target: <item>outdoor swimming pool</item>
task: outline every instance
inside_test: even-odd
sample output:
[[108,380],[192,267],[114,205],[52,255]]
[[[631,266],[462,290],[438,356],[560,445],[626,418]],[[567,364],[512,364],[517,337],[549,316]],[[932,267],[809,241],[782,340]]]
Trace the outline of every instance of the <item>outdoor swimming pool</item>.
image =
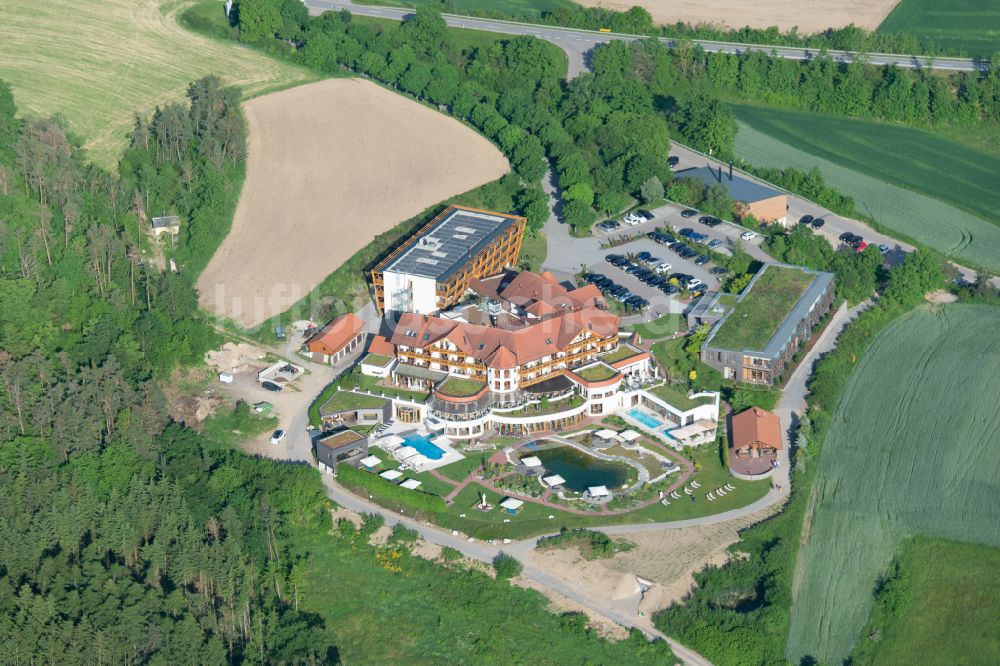
[[626,413],[631,417],[645,426],[652,429],[656,429],[664,426],[664,423],[638,408],[633,408]]
[[412,447],[427,458],[433,460],[439,460],[444,456],[445,451],[434,444],[431,440],[431,435],[416,433],[411,433],[403,438],[404,444]]

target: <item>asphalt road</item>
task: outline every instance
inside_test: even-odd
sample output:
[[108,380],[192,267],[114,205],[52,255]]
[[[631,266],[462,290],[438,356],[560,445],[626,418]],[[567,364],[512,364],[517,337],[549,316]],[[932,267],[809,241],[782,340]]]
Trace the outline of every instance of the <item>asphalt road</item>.
[[[448,26],[517,35],[530,35],[552,42],[564,50],[570,58],[568,77],[572,78],[588,68],[586,54],[596,46],[614,40],[634,41],[648,38],[644,36],[616,33],[607,33],[499,20],[474,18],[460,15],[443,14]],[[927,68],[949,71],[970,71],[988,67],[987,63],[961,58],[929,58],[922,56],[886,54],[864,54],[847,51],[826,51],[827,55],[837,62],[850,62],[859,58],[872,64],[881,65],[893,64],[905,68]],[[745,51],[759,51],[774,54],[785,59],[809,60],[819,55],[819,50],[807,48],[747,44],[706,40],[692,40],[708,52],[739,54]],[[346,9],[356,14],[397,20],[401,20],[414,11],[409,9],[361,5],[339,0],[303,0],[314,15],[325,11]],[[663,42],[671,46],[675,44],[674,39],[662,38]]]

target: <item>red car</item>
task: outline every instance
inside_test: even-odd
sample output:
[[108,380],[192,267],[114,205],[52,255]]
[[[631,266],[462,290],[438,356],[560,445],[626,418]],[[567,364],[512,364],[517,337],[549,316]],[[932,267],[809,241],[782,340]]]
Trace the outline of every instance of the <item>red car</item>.
[[855,249],[857,253],[861,253],[868,247],[868,243],[865,241],[860,241],[855,247]]

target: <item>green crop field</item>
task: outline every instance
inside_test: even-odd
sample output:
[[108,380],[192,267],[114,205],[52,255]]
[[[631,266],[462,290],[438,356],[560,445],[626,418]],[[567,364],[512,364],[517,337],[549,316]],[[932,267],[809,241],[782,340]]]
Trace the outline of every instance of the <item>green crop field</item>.
[[[461,14],[469,14],[495,12],[503,16],[519,17],[525,19],[537,19],[544,12],[562,8],[572,8],[577,5],[569,0],[451,0],[449,11]],[[417,7],[423,5],[441,6],[440,0],[360,0],[359,4],[377,5],[403,7]]]
[[877,338],[858,366],[849,382],[825,440],[814,490],[812,514],[805,517],[804,544],[798,555],[793,582],[793,603],[787,657],[796,664],[807,656],[826,664],[840,663],[850,654],[871,611],[876,581],[885,573],[902,538],[921,533],[957,540],[1000,546],[1000,479],[1000,447],[996,447],[996,434],[1000,429],[1000,413],[996,408],[996,378],[1000,372],[1000,357],[990,345],[1000,327],[1000,308],[980,305],[951,305],[938,308],[925,307],[893,324]]
[[967,148],[930,132],[892,124],[811,113],[745,106],[740,106],[735,109],[740,120],[775,138],[844,167],[935,198],[996,224],[1000,224],[1000,190],[996,186],[997,175],[1000,171],[1000,158]]
[[[995,574],[1000,568],[1000,549],[976,544],[919,537],[904,541],[896,557],[900,569],[878,600],[872,617],[852,658],[852,663],[858,666],[885,664],[938,664],[961,663],[1000,664],[1000,632],[996,631],[997,619],[1000,615],[1000,581]],[[966,658],[956,659],[958,652]]]
[[[981,266],[994,271],[1000,271],[1000,227],[930,196],[896,186],[878,176],[869,175],[835,158],[827,159],[807,152],[808,146],[791,136],[783,140],[767,134],[741,120],[735,146],[737,156],[758,167],[793,167],[807,171],[815,165],[822,172],[828,184],[853,197],[859,210],[877,221],[891,236],[894,232],[941,252],[959,261]],[[909,155],[897,155],[895,166],[906,165]],[[956,152],[964,150],[958,144],[954,144]],[[787,112],[774,111],[779,115]]]
[[94,161],[108,168],[115,163],[124,147],[136,110],[149,113],[158,105],[182,98],[190,82],[209,74],[218,74],[225,83],[240,85],[248,97],[317,78],[313,74],[238,45],[206,38],[183,29],[177,22],[178,13],[191,3],[162,0],[54,0],[42,3],[31,0],[4,0],[0,5],[0,77],[12,85],[21,111],[38,115],[63,114],[73,132],[82,137]]
[[878,32],[899,33],[909,33],[940,48],[956,49],[975,57],[988,58],[1000,49],[1000,0],[902,0],[878,28]]

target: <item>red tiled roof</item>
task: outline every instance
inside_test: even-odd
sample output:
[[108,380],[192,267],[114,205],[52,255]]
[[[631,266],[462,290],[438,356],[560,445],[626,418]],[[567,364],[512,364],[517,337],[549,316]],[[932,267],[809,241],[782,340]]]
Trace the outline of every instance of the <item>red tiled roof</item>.
[[[618,333],[619,316],[593,307],[565,313],[513,330],[455,321],[432,316],[404,313],[400,318],[391,338],[391,344],[421,348],[445,339],[453,344],[463,353],[487,364],[497,350],[504,347],[518,365],[523,364],[563,350],[583,332],[588,331],[602,338]],[[505,363],[509,362],[505,354],[496,358]]]
[[377,335],[372,338],[368,352],[370,353],[382,355],[393,356],[395,352],[395,347],[383,336]]
[[734,449],[740,449],[750,447],[782,449],[780,420],[778,416],[758,407],[753,407],[732,417],[732,438]]
[[550,316],[562,310],[579,309],[592,306],[604,306],[604,301],[599,290],[591,284],[570,291],[561,284],[550,271],[540,274],[527,271],[507,273],[470,282],[470,289],[484,297],[504,300],[523,308],[532,315],[540,317]]
[[364,326],[363,321],[351,312],[337,318],[326,325],[307,341],[306,346],[310,352],[331,356],[339,352],[360,333]]

